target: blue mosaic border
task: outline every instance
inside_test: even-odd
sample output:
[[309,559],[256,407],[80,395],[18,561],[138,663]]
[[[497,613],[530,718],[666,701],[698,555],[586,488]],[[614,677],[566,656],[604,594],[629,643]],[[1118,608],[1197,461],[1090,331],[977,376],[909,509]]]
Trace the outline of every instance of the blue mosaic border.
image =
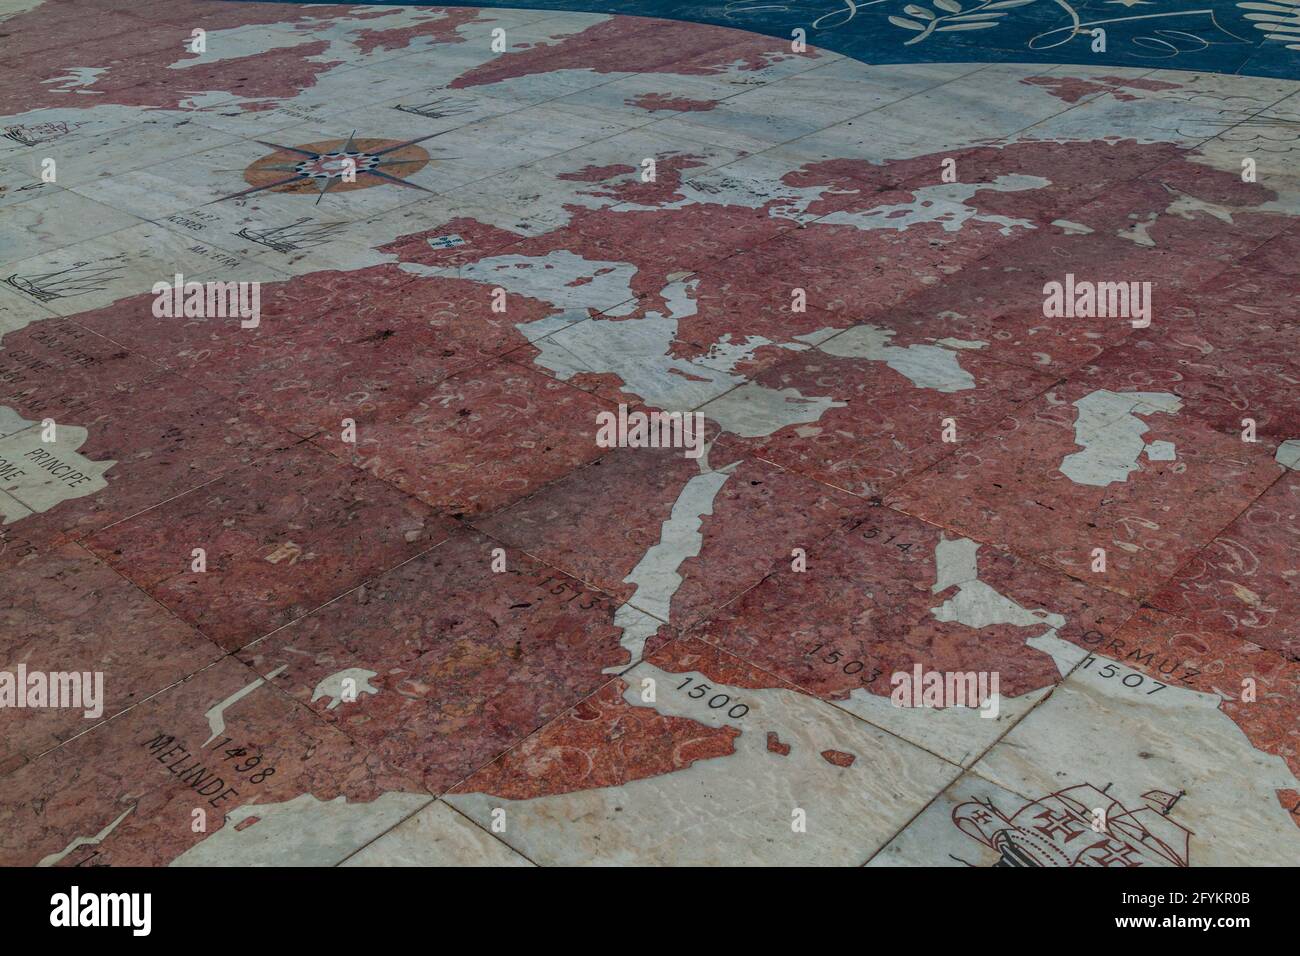
[[[806,30],[808,43],[870,63],[951,62],[1037,62],[1183,70],[1300,79],[1300,0],[1066,0],[732,0],[720,3],[673,3],[660,0],[481,0],[475,3],[436,3],[428,5],[536,9],[643,16],[721,25],[788,39],[797,27]],[[1106,30],[1106,52],[1094,52],[1093,29]],[[363,0],[376,5],[411,5],[387,0]]]

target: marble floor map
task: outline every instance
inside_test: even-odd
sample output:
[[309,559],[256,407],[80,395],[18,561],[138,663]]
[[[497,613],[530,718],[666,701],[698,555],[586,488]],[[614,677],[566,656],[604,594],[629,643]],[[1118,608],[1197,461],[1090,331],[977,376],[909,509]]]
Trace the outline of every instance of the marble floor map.
[[441,6],[173,0],[0,0],[0,864],[7,868],[704,866],[950,868],[986,867],[1255,868],[1300,866],[1300,0],[806,0],[688,4],[564,0]]

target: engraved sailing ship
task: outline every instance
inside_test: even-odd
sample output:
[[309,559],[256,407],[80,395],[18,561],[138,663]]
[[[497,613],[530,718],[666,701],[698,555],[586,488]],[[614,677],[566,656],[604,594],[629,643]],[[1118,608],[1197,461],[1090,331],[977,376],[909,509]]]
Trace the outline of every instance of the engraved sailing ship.
[[449,97],[439,97],[422,104],[410,105],[396,105],[394,109],[432,119],[440,119],[474,111],[474,106],[467,104],[457,104]]
[[1088,783],[1059,791],[1025,805],[1008,817],[989,801],[969,801],[958,805],[952,812],[953,822],[962,832],[1000,854],[995,866],[1099,866],[1103,867],[1188,866],[1190,831],[1168,817],[1184,794],[1152,789],[1141,795],[1146,805],[1131,810],[1108,792],[1110,784],[1101,790]]
[[48,122],[36,124],[24,124],[5,126],[2,137],[26,146],[32,146],[59,138],[71,132],[67,122]]
[[235,234],[240,237],[265,246],[282,253],[287,253],[315,247],[328,243],[336,232],[344,226],[343,222],[327,223],[310,226],[304,225],[316,221],[311,217],[303,217],[287,225],[263,229],[242,228]]
[[111,282],[124,274],[117,265],[91,267],[90,261],[79,261],[62,270],[26,275],[12,274],[3,281],[14,288],[42,302],[100,292]]

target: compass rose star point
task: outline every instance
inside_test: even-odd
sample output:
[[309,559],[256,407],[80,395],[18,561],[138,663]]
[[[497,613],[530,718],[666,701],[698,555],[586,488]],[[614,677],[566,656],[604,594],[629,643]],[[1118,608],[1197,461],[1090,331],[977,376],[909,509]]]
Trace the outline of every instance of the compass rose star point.
[[431,161],[429,153],[418,144],[442,134],[438,133],[403,141],[364,138],[358,139],[355,130],[345,139],[298,145],[288,145],[259,140],[255,142],[276,151],[252,164],[243,171],[249,188],[218,198],[215,203],[268,191],[312,194],[318,205],[326,194],[387,184],[433,192],[425,186],[409,181],[409,177],[416,173]]

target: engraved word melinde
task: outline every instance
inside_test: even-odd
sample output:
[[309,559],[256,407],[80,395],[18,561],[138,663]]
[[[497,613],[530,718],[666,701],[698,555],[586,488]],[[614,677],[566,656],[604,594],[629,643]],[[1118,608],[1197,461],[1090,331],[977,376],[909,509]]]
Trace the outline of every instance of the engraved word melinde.
[[685,448],[685,457],[696,459],[702,457],[705,440],[705,420],[702,412],[628,412],[626,404],[620,404],[617,415],[612,411],[600,411],[595,418],[598,426],[596,445],[602,448],[626,447],[631,448]]
[[161,282],[155,283],[151,290],[155,298],[152,309],[153,315],[158,318],[213,318],[240,317],[242,329],[254,329],[260,325],[260,282],[232,282],[186,282],[182,274],[175,274],[173,283]]
[[1152,315],[1151,281],[1124,281],[1106,282],[1076,281],[1073,273],[1067,273],[1064,283],[1053,280],[1046,283],[1043,288],[1044,299],[1043,316],[1047,318],[1101,318],[1120,317],[1130,319],[1134,328],[1150,327]]

